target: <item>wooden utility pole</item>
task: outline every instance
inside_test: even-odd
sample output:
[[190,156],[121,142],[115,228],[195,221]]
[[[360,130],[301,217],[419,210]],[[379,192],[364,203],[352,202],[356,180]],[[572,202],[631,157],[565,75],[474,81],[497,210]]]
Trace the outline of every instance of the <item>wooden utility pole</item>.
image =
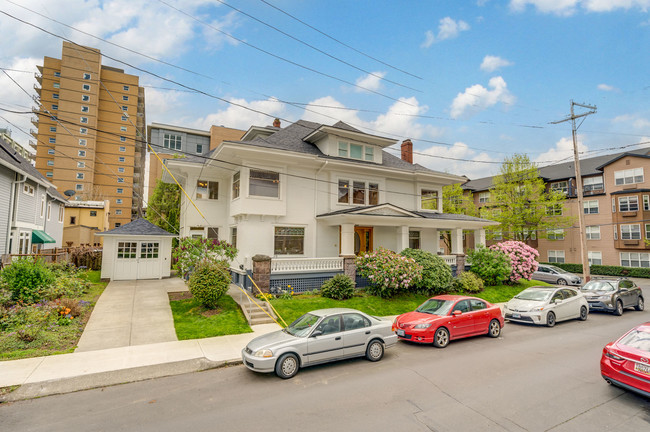
[[[575,103],[572,99],[570,102],[570,109],[571,113],[569,117],[561,121],[551,122],[553,124],[557,124],[571,120],[572,124],[572,130],[576,184],[578,205],[581,252],[584,282],[590,281],[590,269],[588,259],[588,255],[584,217],[583,192],[583,187],[581,175],[577,141],[577,129],[582,123],[576,127],[576,119],[584,117],[596,113],[596,106]],[[575,106],[582,107],[590,111],[583,113],[577,115],[573,112]]]

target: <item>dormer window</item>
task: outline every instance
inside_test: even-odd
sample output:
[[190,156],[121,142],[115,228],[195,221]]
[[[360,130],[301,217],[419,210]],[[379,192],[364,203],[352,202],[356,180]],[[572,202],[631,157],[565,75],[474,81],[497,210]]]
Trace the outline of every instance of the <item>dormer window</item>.
[[421,208],[424,210],[438,210],[438,191],[434,190],[429,190],[421,189]]
[[356,144],[343,141],[338,141],[338,156],[341,157],[354,159],[361,160],[374,161],[374,147],[369,145]]

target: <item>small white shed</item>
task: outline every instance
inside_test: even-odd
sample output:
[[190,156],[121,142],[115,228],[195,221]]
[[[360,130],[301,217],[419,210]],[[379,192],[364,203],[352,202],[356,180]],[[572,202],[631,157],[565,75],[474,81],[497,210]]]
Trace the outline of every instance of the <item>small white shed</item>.
[[111,230],[98,233],[95,235],[104,237],[102,262],[101,277],[116,280],[159,279],[170,276],[172,240],[176,235],[168,232],[144,219],[138,219],[127,224]]

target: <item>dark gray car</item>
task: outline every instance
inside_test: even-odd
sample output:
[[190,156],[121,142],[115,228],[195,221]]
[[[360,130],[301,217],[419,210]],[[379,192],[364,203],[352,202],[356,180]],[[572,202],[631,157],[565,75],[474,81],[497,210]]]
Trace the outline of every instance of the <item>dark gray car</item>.
[[644,308],[644,302],[642,290],[633,281],[623,278],[596,278],[583,286],[581,290],[586,296],[591,311],[601,311],[612,312],[618,316],[622,315],[624,308],[632,307],[641,312]]
[[555,266],[546,264],[539,264],[537,270],[532,274],[532,279],[558,285],[580,285],[582,281],[581,277]]

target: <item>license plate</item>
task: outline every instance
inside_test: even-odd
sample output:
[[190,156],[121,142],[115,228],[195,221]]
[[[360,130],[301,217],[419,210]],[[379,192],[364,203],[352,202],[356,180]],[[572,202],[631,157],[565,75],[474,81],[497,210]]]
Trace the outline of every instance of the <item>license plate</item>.
[[512,316],[514,318],[521,318],[521,315],[519,314],[513,313]]
[[398,329],[397,331],[397,335],[401,337],[405,336],[405,334],[404,330]]
[[641,372],[646,374],[650,374],[650,366],[638,363],[636,363],[634,368],[636,372]]

